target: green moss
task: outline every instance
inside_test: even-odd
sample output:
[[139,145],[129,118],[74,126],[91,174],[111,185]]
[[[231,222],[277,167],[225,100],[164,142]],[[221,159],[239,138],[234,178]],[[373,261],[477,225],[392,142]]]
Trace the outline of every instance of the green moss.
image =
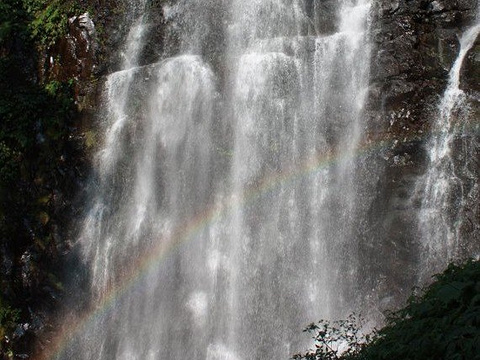
[[97,145],[97,135],[95,131],[89,130],[84,133],[86,147],[90,149],[91,148],[95,146],[96,143]]
[[68,29],[68,18],[76,13],[80,11],[78,5],[75,1],[53,0],[23,0],[26,11],[33,18],[29,25],[29,28],[32,38],[43,47],[47,48],[55,44],[58,40],[60,38],[65,35]]
[[10,344],[6,339],[11,339],[14,331],[20,319],[21,311],[12,307],[0,296],[0,351],[4,354],[13,354]]
[[12,40],[14,35],[17,37],[23,37],[26,33],[25,25],[28,20],[26,15],[23,9],[23,0],[2,0],[0,3],[0,47],[4,45]]

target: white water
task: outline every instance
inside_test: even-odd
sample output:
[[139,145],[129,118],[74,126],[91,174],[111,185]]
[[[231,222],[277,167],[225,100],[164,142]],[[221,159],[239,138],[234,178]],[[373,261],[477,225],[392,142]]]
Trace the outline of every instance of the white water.
[[[89,268],[92,303],[103,309],[78,332],[59,358],[90,359],[173,359],[240,360],[286,358],[306,347],[301,328],[315,319],[340,316],[350,311],[354,298],[345,295],[357,275],[355,236],[364,201],[357,190],[359,162],[355,156],[364,128],[362,113],[368,81],[370,47],[366,39],[370,0],[345,0],[337,2],[336,29],[327,35],[316,33],[318,13],[307,15],[307,4],[300,0],[184,1],[164,8],[165,14],[173,20],[172,31],[180,32],[180,55],[138,68],[136,55],[142,48],[143,16],[134,23],[126,44],[123,70],[108,77],[105,93],[106,119],[104,144],[97,157],[97,177],[92,188],[91,208],[83,223],[79,241],[85,266]],[[220,36],[223,46],[210,43]]]
[[[428,169],[420,186],[423,192],[423,200],[419,217],[419,229],[423,248],[420,260],[420,281],[424,281],[433,273],[439,273],[450,261],[469,256],[479,256],[464,249],[465,245],[462,241],[461,228],[463,212],[466,200],[475,195],[477,184],[472,188],[467,188],[465,178],[473,178],[466,165],[472,156],[472,145],[466,140],[461,140],[462,144],[459,150],[458,141],[471,131],[469,123],[469,100],[465,93],[460,89],[460,76],[465,57],[474,44],[480,32],[480,24],[476,24],[464,32],[459,39],[460,47],[459,52],[449,74],[448,85],[438,106],[438,116],[432,128],[432,137],[428,144],[429,154],[429,164]],[[455,158],[459,151],[463,152],[463,160],[460,164]]]

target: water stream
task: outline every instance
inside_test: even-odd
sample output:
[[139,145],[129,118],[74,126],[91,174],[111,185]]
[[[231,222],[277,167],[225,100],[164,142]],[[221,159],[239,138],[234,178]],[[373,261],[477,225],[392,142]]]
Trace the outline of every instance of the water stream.
[[[64,337],[54,358],[86,360],[163,360],[170,359],[237,360],[285,359],[310,345],[301,330],[306,324],[321,318],[337,318],[349,314],[358,304],[355,292],[362,266],[360,239],[365,239],[370,206],[375,196],[375,176],[362,153],[366,138],[364,108],[368,89],[371,45],[369,40],[371,0],[339,0],[333,5],[311,0],[180,0],[163,4],[166,38],[165,53],[155,62],[145,65],[141,55],[148,42],[151,5],[146,0],[130,1],[126,7],[130,29],[121,53],[121,69],[106,78],[103,95],[104,105],[99,118],[103,141],[94,159],[95,170],[91,180],[89,205],[80,226],[77,247],[87,273],[88,292],[84,307],[72,315],[78,325]],[[472,250],[462,237],[462,213],[467,207],[466,202],[480,192],[476,175],[469,170],[468,159],[473,157],[468,96],[460,88],[462,64],[480,32],[478,23],[462,33],[458,57],[453,64],[428,143],[429,169],[419,181],[415,195],[423,199],[418,214],[418,238],[421,243],[419,270],[420,283],[452,259],[471,254]]]
[[475,139],[471,138],[472,128],[468,96],[460,88],[460,76],[465,57],[474,44],[476,39],[480,33],[480,24],[477,23],[465,31],[459,39],[460,46],[458,55],[450,71],[447,87],[438,105],[438,115],[432,127],[432,136],[427,146],[429,150],[429,163],[428,170],[418,185],[422,191],[422,205],[419,214],[419,231],[423,249],[420,264],[420,282],[426,281],[431,274],[440,272],[450,261],[477,255],[471,250],[476,244],[468,244],[469,239],[465,239],[462,233],[462,223],[466,218],[464,213],[467,200],[476,198],[478,191],[477,176],[469,170],[469,163],[476,156],[473,152]]
[[[109,76],[105,86],[104,144],[96,157],[96,175],[92,181],[92,198],[89,211],[81,227],[79,245],[89,273],[92,309],[82,321],[82,329],[74,334],[58,359],[194,359],[219,360],[286,359],[306,346],[301,329],[314,319],[342,316],[350,311],[352,299],[345,295],[357,275],[355,237],[367,201],[358,189],[360,160],[356,155],[364,127],[362,113],[368,86],[370,46],[367,40],[370,0],[341,0],[330,13],[318,2],[298,0],[201,0],[181,0],[162,9],[179,44],[180,53],[140,67],[136,57],[143,45],[144,17],[139,10],[125,45],[123,69]],[[318,20],[329,18],[328,26]],[[145,9],[144,3],[133,8]]]

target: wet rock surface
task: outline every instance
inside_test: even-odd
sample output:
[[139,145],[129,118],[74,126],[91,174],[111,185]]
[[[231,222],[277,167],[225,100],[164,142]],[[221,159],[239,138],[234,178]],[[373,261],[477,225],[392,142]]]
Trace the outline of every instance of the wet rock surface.
[[[53,316],[65,303],[65,262],[75,262],[72,246],[75,237],[68,225],[82,213],[83,192],[89,168],[89,153],[97,141],[93,125],[102,75],[115,66],[113,54],[116,50],[116,43],[123,34],[119,26],[121,14],[120,4],[112,0],[107,2],[79,1],[77,6],[83,10],[68,18],[65,33],[48,46],[42,46],[30,37],[28,23],[21,22],[26,17],[20,1],[7,8],[12,13],[13,21],[17,21],[9,37],[0,39],[1,83],[2,150],[14,145],[17,138],[24,139],[28,149],[19,153],[12,161],[20,170],[13,182],[6,185],[2,176],[0,223],[0,284],[1,288],[0,305],[3,316],[0,328],[0,358],[31,358],[35,347],[48,346],[53,324]],[[24,121],[28,128],[13,127],[10,135],[5,132],[11,112],[18,123]],[[10,110],[10,102],[16,101],[16,106],[24,110]],[[5,155],[2,154],[2,174],[5,174]],[[9,137],[14,140],[12,144],[3,142]],[[50,115],[54,120],[47,127]]]
[[[417,284],[417,262],[419,253],[417,212],[422,203],[422,195],[416,185],[420,177],[425,173],[428,162],[427,143],[431,128],[437,115],[439,101],[447,86],[448,74],[459,52],[459,36],[474,22],[478,6],[475,0],[447,1],[405,0],[383,0],[374,2],[372,38],[374,45],[372,61],[370,94],[366,112],[371,119],[370,137],[381,144],[381,151],[371,158],[378,168],[383,168],[384,175],[379,182],[379,192],[371,213],[373,224],[377,224],[361,247],[360,254],[364,274],[379,274],[377,279],[365,278],[359,280],[360,287],[367,291],[365,301],[379,304],[379,312],[401,305],[412,287]],[[478,112],[478,86],[479,82],[478,65],[478,39],[477,45],[469,52],[462,71],[461,87],[467,94],[474,94],[469,102],[473,104],[472,112]],[[470,227],[478,229],[478,206],[475,201],[475,195],[471,192],[469,210],[470,214],[465,216]],[[471,241],[478,243],[480,238],[477,231],[468,235]],[[375,252],[367,250],[373,246],[381,247]],[[478,163],[473,173],[478,174]],[[462,256],[468,255],[466,250]]]

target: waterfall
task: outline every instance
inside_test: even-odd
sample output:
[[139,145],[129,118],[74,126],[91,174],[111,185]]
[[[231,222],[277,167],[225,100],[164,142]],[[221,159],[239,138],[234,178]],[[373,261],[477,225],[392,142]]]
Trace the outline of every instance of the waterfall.
[[[108,76],[104,90],[103,144],[95,159],[96,173],[92,180],[90,208],[81,226],[78,244],[89,275],[91,307],[56,358],[61,359],[176,359],[239,360],[286,358],[305,347],[301,329],[314,319],[340,316],[350,311],[353,301],[347,290],[357,276],[355,237],[367,201],[358,189],[360,161],[358,151],[365,126],[362,114],[368,86],[370,47],[368,39],[370,0],[342,0],[332,9],[308,0],[183,0],[163,6],[163,15],[168,21],[171,38],[179,39],[178,53],[165,55],[157,62],[140,67],[138,56],[145,41],[145,3],[138,5],[124,51],[123,69]],[[320,23],[327,18],[332,24]]]
[[475,174],[469,171],[469,162],[475,157],[470,120],[469,98],[460,88],[460,78],[462,66],[466,55],[473,46],[480,32],[480,24],[477,23],[465,31],[459,39],[460,47],[457,57],[449,73],[448,85],[438,105],[438,115],[432,127],[432,135],[427,145],[429,153],[429,163],[428,170],[419,185],[422,192],[422,202],[419,214],[419,228],[423,249],[420,261],[420,281],[424,282],[430,274],[440,272],[450,261],[480,254],[475,254],[474,244],[469,243],[469,239],[465,239],[462,233],[462,223],[465,218],[464,213],[468,199],[476,199],[478,192],[478,180]]

